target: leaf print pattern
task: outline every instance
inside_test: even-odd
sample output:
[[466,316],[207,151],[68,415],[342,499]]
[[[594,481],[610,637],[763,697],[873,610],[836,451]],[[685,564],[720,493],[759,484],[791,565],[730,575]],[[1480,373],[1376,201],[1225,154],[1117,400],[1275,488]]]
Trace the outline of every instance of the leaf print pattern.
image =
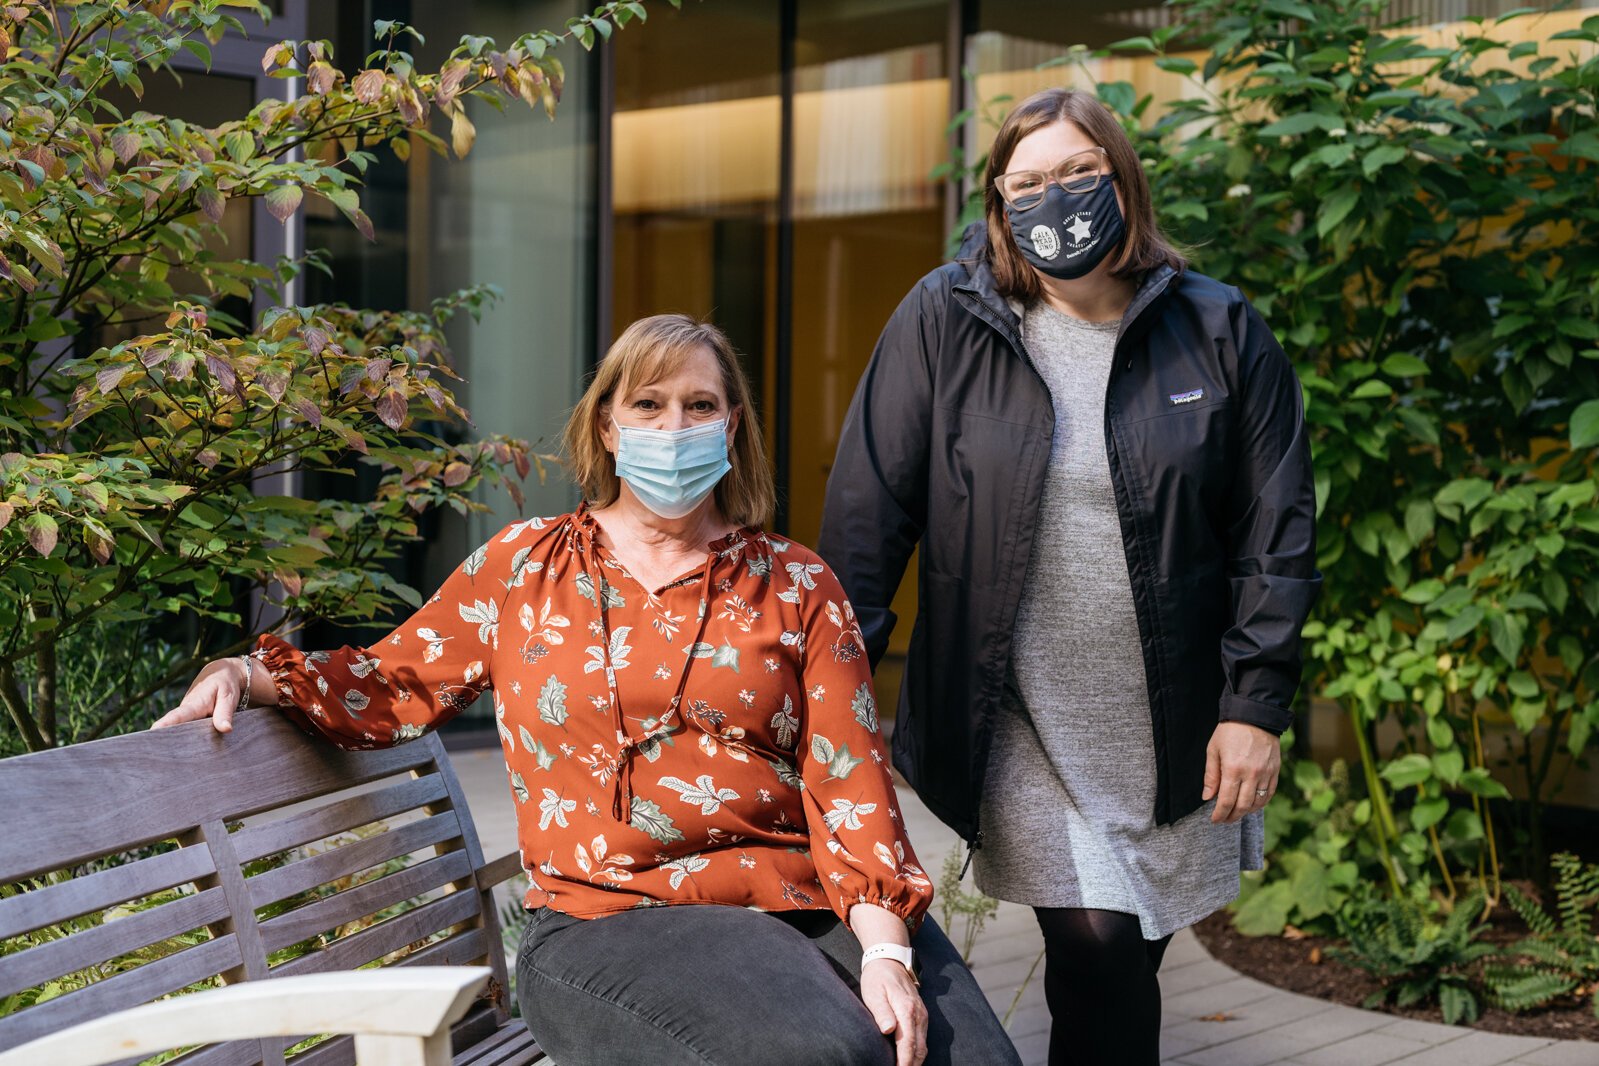
[[709,860],[696,853],[674,860],[663,863],[661,868],[671,870],[670,887],[674,889],[680,888],[684,879],[706,869],[709,865]]
[[[626,607],[626,602],[621,593],[602,576],[600,580],[601,589],[604,599],[603,608],[608,609]],[[579,570],[574,580],[580,594],[593,605],[600,606],[595,596],[594,578],[585,571]]]
[[875,734],[880,732],[880,727],[875,700],[870,683],[864,681],[856,691],[852,700],[852,708],[857,723],[870,732]]
[[847,744],[842,744],[835,750],[830,739],[820,734],[815,734],[812,739],[811,750],[812,757],[827,768],[829,780],[846,780],[856,767],[862,763],[865,759],[852,757]]
[[691,805],[699,804],[701,814],[708,815],[716,813],[724,803],[735,801],[740,798],[739,794],[731,788],[717,788],[709,774],[698,776],[696,783],[692,785],[675,777],[669,776],[660,778],[658,783],[679,793],[682,801]]
[[499,622],[498,607],[496,601],[475,600],[471,607],[463,603],[458,608],[461,619],[478,625],[477,637],[481,644],[490,644],[497,649],[498,645],[498,626]]
[[427,643],[423,653],[425,663],[431,663],[442,657],[445,651],[445,642],[452,638],[440,634],[430,627],[419,627],[416,631],[417,636]]
[[843,918],[856,902],[872,900],[914,923],[931,892],[903,835],[864,655],[854,649],[855,615],[830,569],[805,548],[746,533],[726,539],[683,579],[653,591],[640,587],[596,537],[597,524],[581,514],[513,524],[474,551],[412,617],[372,648],[304,653],[266,637],[261,652],[291,718],[349,748],[380,747],[425,734],[489,690],[531,887],[524,903],[591,917],[635,907],[718,901],[771,909],[830,907]]
[[518,619],[523,628],[530,634],[525,646],[532,641],[541,641],[550,645],[559,645],[564,643],[565,637],[561,630],[571,626],[570,619],[564,615],[556,613],[552,610],[553,598],[546,597],[542,608],[536,613],[530,603],[524,603],[518,613]]
[[632,801],[630,823],[632,827],[645,833],[661,844],[669,844],[684,840],[682,832],[676,828],[674,821],[664,813],[658,803],[635,796]]
[[590,646],[586,650],[591,659],[584,664],[584,672],[588,673],[600,670],[605,670],[607,666],[618,671],[631,665],[627,657],[633,649],[626,642],[632,627],[622,626],[612,633],[608,649],[600,645]]
[[794,712],[792,697],[785,694],[782,708],[772,718],[769,724],[774,732],[774,740],[779,748],[791,750],[795,747],[795,737],[800,723]]
[[791,580],[796,587],[810,590],[817,588],[814,576],[823,573],[824,567],[820,564],[809,564],[801,562],[787,563],[785,568]]
[[837,832],[841,827],[856,831],[864,827],[860,817],[874,813],[878,806],[874,803],[856,803],[846,799],[837,799],[832,801],[832,810],[825,815],[825,823],[830,831]]
[[541,690],[536,704],[540,721],[557,726],[564,726],[567,720],[566,700],[567,686],[552,674],[547,680]]
[[552,821],[561,828],[566,828],[569,824],[565,816],[576,809],[577,805],[575,800],[566,799],[552,789],[545,787],[543,791],[543,799],[540,803],[540,818],[539,827],[541,831],[548,830]]

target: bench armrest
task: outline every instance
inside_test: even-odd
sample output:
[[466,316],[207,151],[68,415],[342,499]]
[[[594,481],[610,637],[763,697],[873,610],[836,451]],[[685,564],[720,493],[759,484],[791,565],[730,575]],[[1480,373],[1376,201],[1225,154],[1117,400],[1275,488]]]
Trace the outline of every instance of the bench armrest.
[[519,852],[513,851],[502,855],[486,863],[478,872],[479,887],[486,890],[507,880],[523,871]]
[[0,1053],[0,1066],[94,1066],[141,1057],[184,1046],[309,1033],[355,1034],[357,1064],[403,1060],[382,1057],[386,1053],[426,1066],[450,1066],[450,1025],[463,1016],[492,976],[489,967],[417,967],[317,974],[253,981],[152,1003],[96,1019]]

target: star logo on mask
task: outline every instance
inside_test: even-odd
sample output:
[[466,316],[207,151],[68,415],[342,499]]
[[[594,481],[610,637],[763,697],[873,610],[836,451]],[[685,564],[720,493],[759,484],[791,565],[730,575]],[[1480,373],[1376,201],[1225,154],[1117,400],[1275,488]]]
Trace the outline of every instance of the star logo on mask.
[[1074,215],[1070,225],[1065,227],[1067,232],[1071,234],[1074,244],[1083,244],[1091,235],[1091,224],[1080,214]]

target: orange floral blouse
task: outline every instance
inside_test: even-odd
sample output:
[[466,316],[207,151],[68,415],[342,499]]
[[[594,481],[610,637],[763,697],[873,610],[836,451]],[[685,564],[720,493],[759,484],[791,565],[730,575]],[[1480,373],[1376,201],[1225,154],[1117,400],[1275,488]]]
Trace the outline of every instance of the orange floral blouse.
[[268,634],[255,652],[274,677],[281,707],[294,721],[346,748],[384,747],[412,739],[452,718],[490,687],[518,818],[520,857],[533,885],[525,901],[585,918],[653,904],[719,903],[767,910],[832,909],[845,919],[854,903],[875,903],[914,925],[930,904],[933,890],[906,837],[881,739],[863,638],[838,580],[812,551],[750,528],[710,545],[703,565],[657,590],[646,589],[597,541],[598,525],[582,507],[573,515],[513,523],[471,554],[419,611],[375,647],[304,653]]

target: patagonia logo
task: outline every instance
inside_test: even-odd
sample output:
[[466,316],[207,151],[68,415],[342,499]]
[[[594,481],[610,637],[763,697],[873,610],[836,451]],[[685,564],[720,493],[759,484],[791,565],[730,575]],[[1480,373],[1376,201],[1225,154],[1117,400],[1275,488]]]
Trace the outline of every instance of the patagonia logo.
[[1204,388],[1169,395],[1169,404],[1173,406],[1177,406],[1196,402],[1204,397]]

